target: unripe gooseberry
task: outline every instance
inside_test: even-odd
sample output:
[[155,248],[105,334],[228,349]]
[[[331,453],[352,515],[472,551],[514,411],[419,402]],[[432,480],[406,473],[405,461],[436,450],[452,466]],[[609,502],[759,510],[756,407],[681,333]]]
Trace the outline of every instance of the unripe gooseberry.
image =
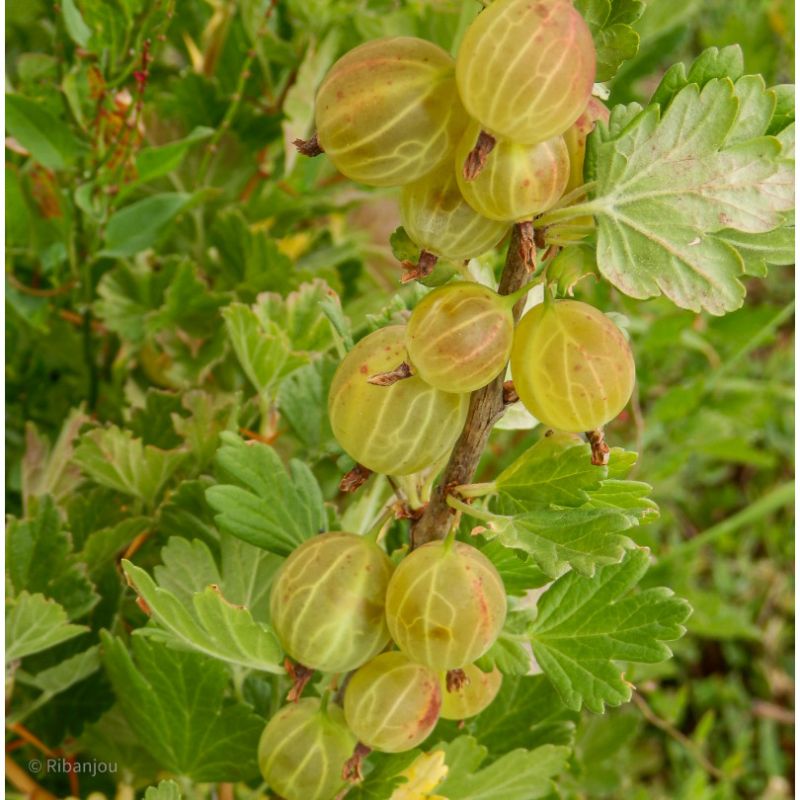
[[339,366],[333,378],[328,400],[328,411],[333,432],[339,443],[350,456],[367,468],[381,474],[404,475],[417,472],[438,462],[446,457],[459,435],[466,418],[469,396],[435,389],[416,375],[400,380],[389,386],[373,385],[367,381],[372,376],[393,370],[406,360],[406,326],[388,326],[370,334],[356,344]]
[[491,704],[500,690],[503,678],[502,674],[496,666],[491,672],[484,672],[472,663],[463,668],[466,680],[460,687],[448,689],[447,684],[447,674],[443,673],[440,680],[440,685],[442,693],[442,706],[440,715],[443,719],[454,720],[460,720],[469,718],[478,714]]
[[260,739],[258,750],[258,760],[260,771],[270,788],[287,800],[332,800],[345,783],[342,777],[343,767],[357,744],[356,738],[347,727],[341,707],[330,703],[324,708],[318,698],[305,698],[281,708],[269,721]]
[[607,316],[588,304],[572,300],[549,301],[533,308],[525,315],[516,329],[512,348],[511,365],[515,388],[523,404],[536,418],[549,427],[568,432],[583,432],[597,429],[618,415],[631,397],[635,378],[635,365],[630,347],[623,333]]
[[399,36],[372,40],[353,49],[335,63],[321,84],[316,99],[316,122],[318,142],[339,170],[350,179],[374,186],[402,185],[420,178],[451,156],[453,148],[466,123],[466,117],[455,87],[453,59],[440,47],[416,37]]
[[478,123],[471,123],[458,145],[455,154],[456,178],[463,197],[479,214],[494,220],[509,222],[525,221],[551,208],[563,194],[569,178],[569,155],[562,136],[557,136],[533,145],[517,144],[507,139],[499,139],[485,165],[475,178],[467,181],[461,169],[471,150],[479,131]]
[[476,282],[459,281],[437,288],[426,295],[413,311],[407,326],[406,341],[408,353],[412,366],[424,381],[443,390],[459,392],[471,392],[491,382],[505,367],[509,357],[514,332],[513,306],[518,298],[514,295],[504,297]]
[[577,118],[587,104],[595,79],[595,49],[589,28],[570,0],[496,0],[480,12],[465,33],[456,59],[456,76],[460,95],[468,113],[490,134],[524,144],[536,144],[564,132]]
[[392,638],[401,650],[411,658],[439,671],[461,668],[477,659],[489,649],[501,631],[506,615],[507,601],[502,579],[493,564],[475,547],[456,541],[434,541],[415,549],[400,562],[390,580],[386,598],[386,616]]
[[354,673],[346,689],[344,703],[344,710],[347,723],[360,742],[373,749],[389,753],[401,752],[414,748],[427,738],[437,723],[442,698],[437,676],[431,669],[410,659],[400,652],[392,651],[377,656]]
[[457,261],[477,257],[496,245],[508,230],[509,224],[481,216],[464,200],[459,189],[452,163],[448,160],[442,166],[415,182],[404,186],[400,198],[400,208],[403,227],[410,237],[420,248],[441,258]]
[[385,552],[370,539],[352,533],[328,532],[311,538],[293,551],[282,565],[273,582],[270,600],[271,622],[285,651],[302,665],[327,672],[342,672],[356,668],[383,649],[389,640],[384,611],[385,594],[393,566]]

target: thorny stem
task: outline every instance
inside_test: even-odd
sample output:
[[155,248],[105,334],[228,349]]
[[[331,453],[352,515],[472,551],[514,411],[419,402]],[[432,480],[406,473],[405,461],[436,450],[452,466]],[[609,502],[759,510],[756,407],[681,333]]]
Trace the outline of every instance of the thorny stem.
[[[445,538],[451,526],[451,510],[446,501],[452,487],[470,483],[494,425],[504,413],[503,393],[504,371],[488,385],[472,394],[466,422],[423,516],[412,526],[412,546],[416,547],[431,541]],[[508,295],[519,289],[528,278],[528,269],[520,251],[522,234],[518,226],[514,226],[498,291],[502,295]],[[515,322],[519,319],[525,300],[520,300],[514,308]]]

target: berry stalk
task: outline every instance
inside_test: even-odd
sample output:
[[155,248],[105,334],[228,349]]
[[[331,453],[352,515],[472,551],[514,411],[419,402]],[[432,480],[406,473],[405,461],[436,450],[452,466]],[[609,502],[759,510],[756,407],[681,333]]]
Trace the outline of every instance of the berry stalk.
[[[431,541],[444,539],[450,529],[452,509],[447,505],[447,496],[453,487],[470,483],[486,445],[491,429],[504,413],[503,389],[504,371],[488,385],[472,394],[466,421],[439,482],[432,493],[431,499],[421,518],[412,525],[412,546],[417,547]],[[529,273],[521,228],[515,224],[511,237],[505,263],[498,290],[501,295],[510,295],[522,287],[529,277]],[[516,305],[514,311],[515,324],[519,319],[524,303],[523,297]]]

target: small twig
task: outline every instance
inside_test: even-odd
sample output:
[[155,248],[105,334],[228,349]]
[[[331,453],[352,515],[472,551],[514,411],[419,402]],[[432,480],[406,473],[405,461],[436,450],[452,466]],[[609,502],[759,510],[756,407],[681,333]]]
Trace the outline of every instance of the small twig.
[[423,249],[420,253],[417,263],[415,264],[407,260],[402,262],[404,272],[400,279],[402,284],[409,283],[414,280],[420,280],[426,277],[432,273],[438,261],[438,257],[428,251]]
[[35,800],[57,800],[56,796],[47,791],[43,788],[20,766],[7,754],[5,763],[6,771],[6,778],[11,784],[28,798]]
[[363,485],[373,472],[359,463],[354,468],[347,472],[341,479],[339,485],[339,490],[344,493],[350,493],[354,492]]
[[595,466],[608,466],[610,455],[610,449],[605,440],[604,432],[602,428],[591,431],[587,431],[585,435],[591,447],[591,463]]
[[310,138],[305,140],[300,138],[293,140],[293,144],[299,153],[307,157],[315,157],[324,153],[324,150],[318,140],[316,132]]
[[6,270],[6,276],[10,284],[21,293],[37,297],[46,298],[54,297],[68,293],[77,283],[76,279],[71,279],[61,286],[51,289],[40,289],[24,285],[10,270]]
[[657,715],[638,692],[634,691],[632,696],[633,700],[646,720],[656,727],[663,731],[684,747],[703,769],[719,781],[725,779],[725,773],[710,762],[697,744],[670,723]]
[[484,167],[487,159],[489,155],[496,145],[496,139],[490,134],[485,131],[481,130],[474,146],[467,156],[463,166],[463,172],[464,178],[468,181],[474,180],[480,173]]
[[401,362],[397,367],[389,371],[374,374],[367,379],[367,382],[376,386],[387,387],[391,386],[401,380],[407,379],[413,375],[409,364],[405,362]]
[[772,720],[784,725],[794,726],[795,722],[795,715],[792,710],[761,700],[755,700],[752,707],[753,713],[756,717]]

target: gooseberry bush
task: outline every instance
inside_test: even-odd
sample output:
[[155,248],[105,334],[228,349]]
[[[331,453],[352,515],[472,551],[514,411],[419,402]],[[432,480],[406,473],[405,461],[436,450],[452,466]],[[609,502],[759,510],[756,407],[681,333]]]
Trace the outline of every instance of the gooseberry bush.
[[[533,800],[537,798],[680,797],[675,780],[634,783],[606,762],[634,735],[628,703],[670,735],[728,792],[696,797],[736,797],[738,774],[709,764],[699,746],[649,708],[643,688],[677,681],[674,662],[697,595],[659,562],[658,509],[630,441],[647,451],[636,365],[643,308],[707,321],[740,309],[748,284],[793,261],[793,89],[746,72],[739,46],[711,47],[662,71],[641,101],[613,102],[636,58],[644,4],[636,0],[467,0],[447,5],[267,2],[213,5],[65,0],[39,22],[15,11],[10,92],[6,96],[10,411],[6,635],[8,777],[15,796],[271,797],[294,800]],[[703,349],[700,333],[683,330],[668,347]]]

